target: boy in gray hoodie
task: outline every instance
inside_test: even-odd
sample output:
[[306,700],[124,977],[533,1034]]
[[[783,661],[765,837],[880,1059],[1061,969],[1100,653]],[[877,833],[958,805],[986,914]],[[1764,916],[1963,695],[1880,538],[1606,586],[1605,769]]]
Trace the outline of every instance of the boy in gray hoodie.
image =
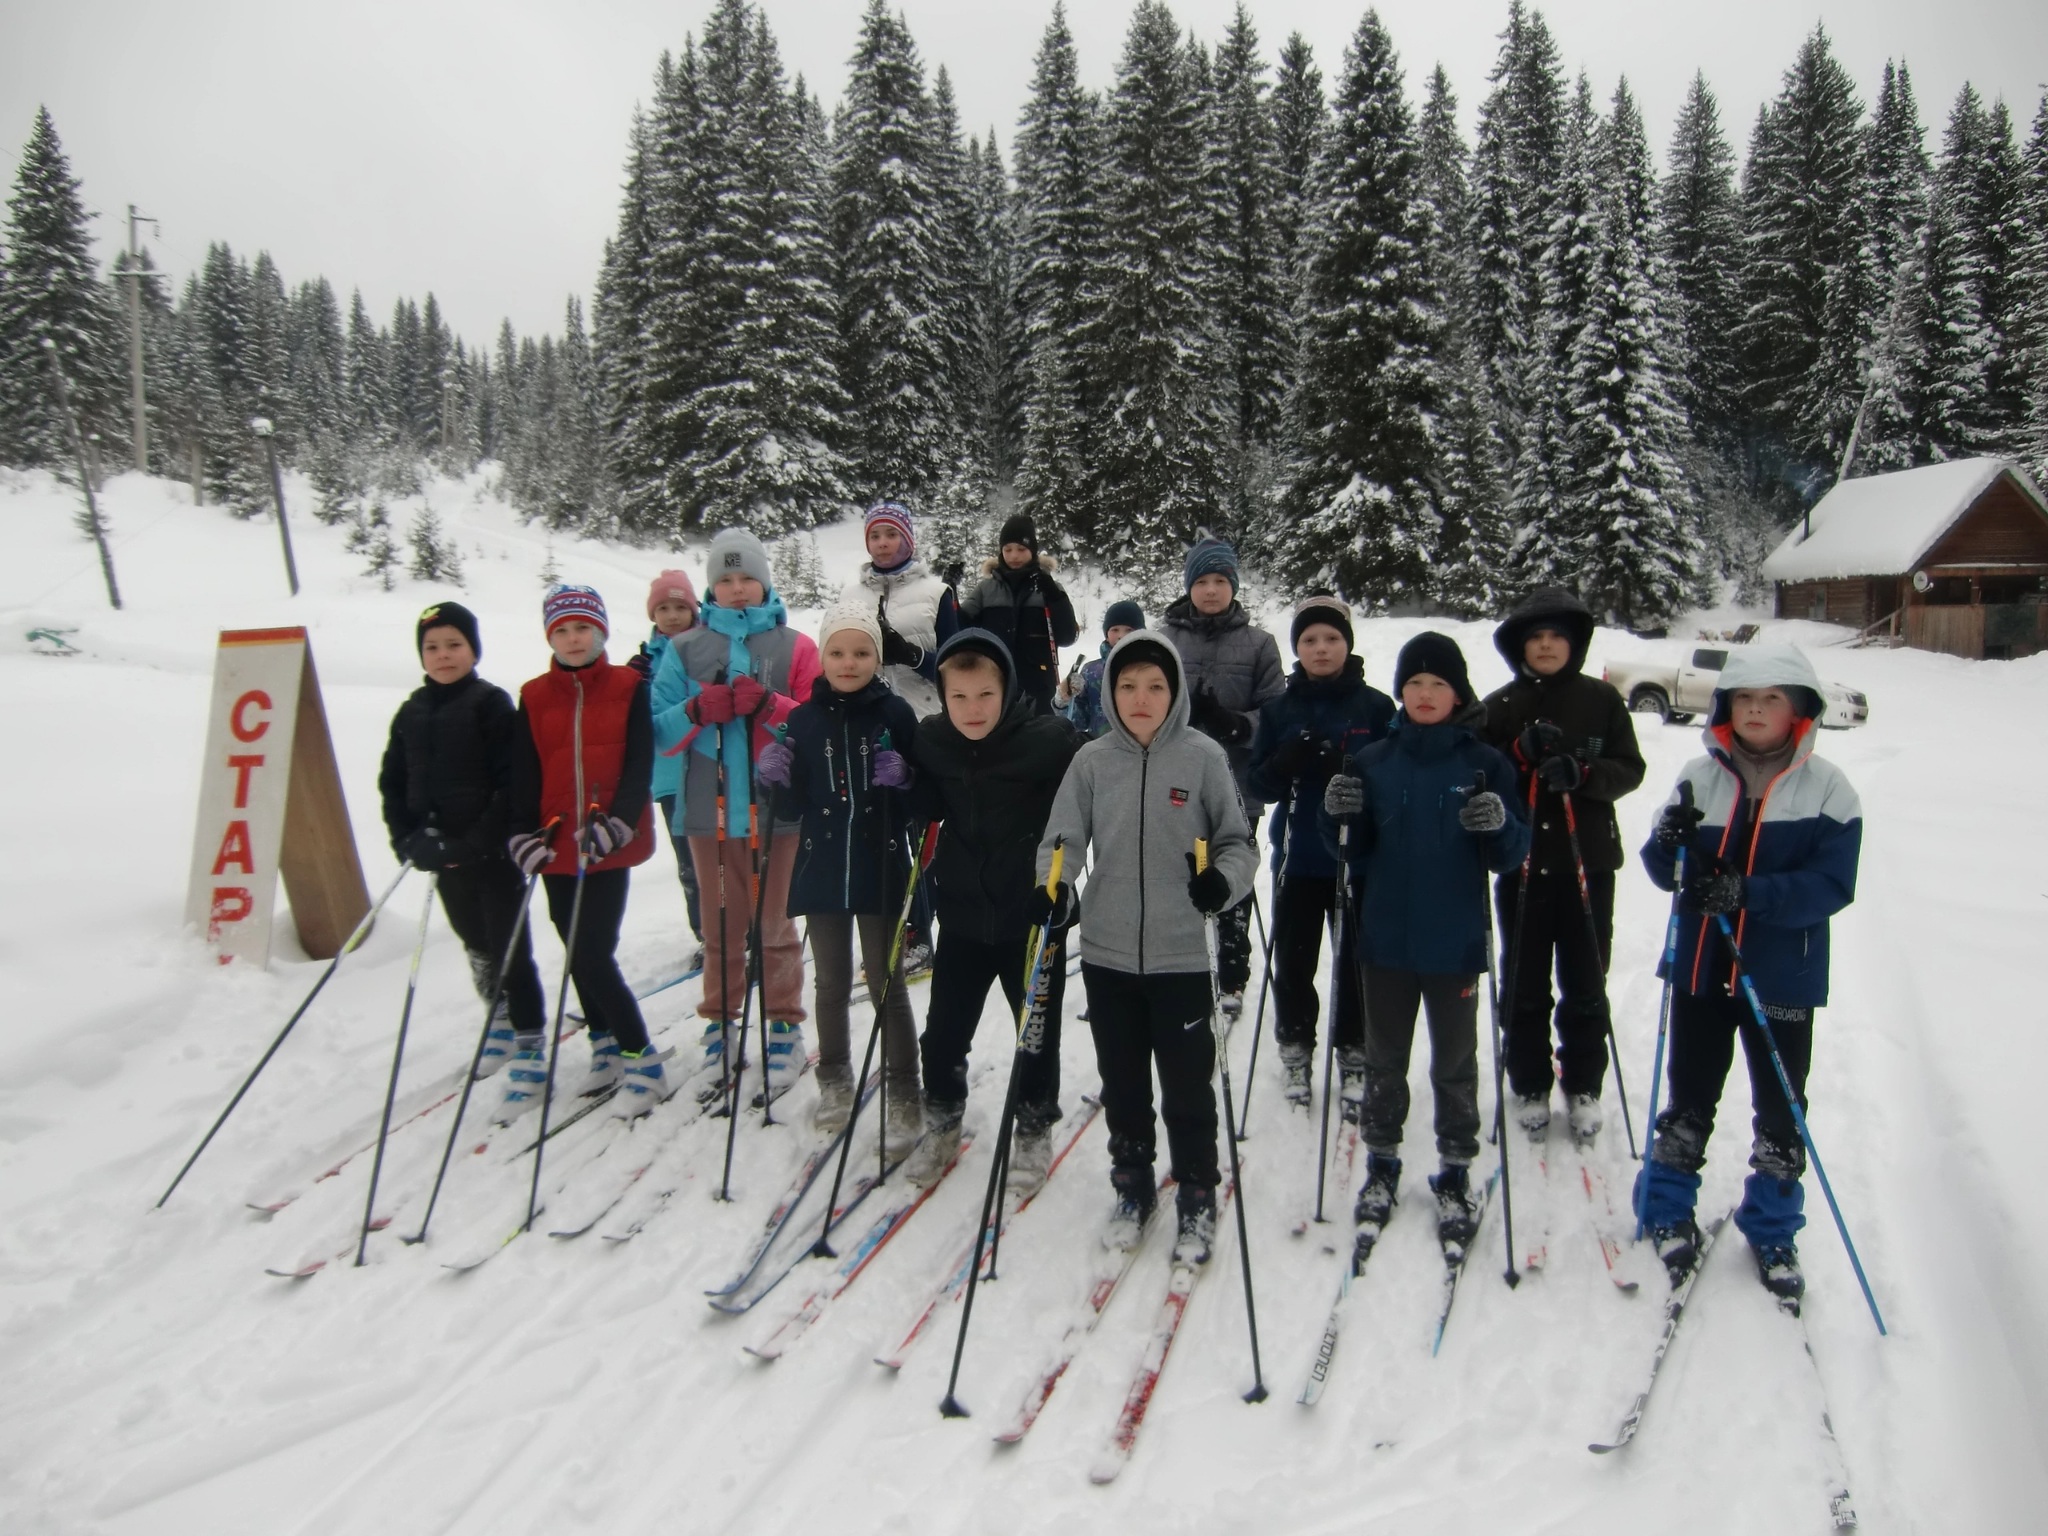
[[[1103,673],[1110,732],[1080,749],[1064,777],[1037,854],[1037,878],[1047,878],[1055,844],[1063,839],[1069,871],[1093,856],[1088,896],[1079,924],[1090,1023],[1096,1047],[1117,1203],[1105,1241],[1114,1248],[1136,1245],[1154,1207],[1156,1147],[1152,1076],[1156,1062],[1177,1202],[1176,1263],[1206,1262],[1216,1221],[1218,1113],[1211,1082],[1217,1043],[1210,1027],[1215,1005],[1206,922],[1248,895],[1257,863],[1224,748],[1189,724],[1190,703],[1178,652],[1162,635],[1141,629],[1123,638],[1111,651]],[[1071,886],[1063,880],[1053,894],[1037,888],[1027,920],[1062,924],[1075,906]],[[1209,864],[1198,872],[1193,849],[1199,839],[1208,843]]]

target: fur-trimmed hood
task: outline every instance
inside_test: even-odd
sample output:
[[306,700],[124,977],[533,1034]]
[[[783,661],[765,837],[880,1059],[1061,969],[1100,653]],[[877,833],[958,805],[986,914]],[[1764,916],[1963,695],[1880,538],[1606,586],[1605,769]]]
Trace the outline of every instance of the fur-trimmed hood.
[[[985,557],[981,564],[981,574],[985,577],[998,575],[1007,572],[1009,568],[1003,565],[999,556]],[[1038,568],[1048,575],[1056,573],[1058,566],[1056,558],[1048,554],[1041,553],[1036,557]]]

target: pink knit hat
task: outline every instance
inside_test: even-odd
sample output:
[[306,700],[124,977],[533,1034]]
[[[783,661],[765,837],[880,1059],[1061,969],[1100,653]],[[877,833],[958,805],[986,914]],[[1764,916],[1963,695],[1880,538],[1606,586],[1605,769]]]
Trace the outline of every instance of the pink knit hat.
[[695,612],[701,606],[688,574],[680,570],[664,570],[657,575],[650,587],[646,604],[647,616],[652,622],[655,608],[662,601],[676,599],[683,601]]

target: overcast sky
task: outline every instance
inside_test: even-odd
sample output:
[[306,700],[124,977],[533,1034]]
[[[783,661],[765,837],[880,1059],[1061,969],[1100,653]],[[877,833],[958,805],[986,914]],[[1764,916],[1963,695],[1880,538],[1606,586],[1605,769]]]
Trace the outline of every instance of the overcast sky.
[[[220,238],[248,257],[268,248],[289,284],[324,272],[342,295],[357,286],[381,320],[399,295],[433,292],[461,335],[485,341],[507,315],[521,332],[558,329],[565,296],[592,290],[603,242],[614,226],[630,112],[647,95],[658,56],[700,25],[710,0],[67,0],[0,0],[0,149],[7,181],[38,104],[48,105],[97,223],[103,259],[119,248],[130,201],[162,222],[153,257],[182,278]],[[1691,74],[1704,68],[1738,151],[1805,33],[1822,20],[1868,106],[1888,56],[1909,62],[1931,147],[1963,81],[2009,102],[2024,136],[2048,78],[2048,5],[2039,0],[1867,0],[1823,10],[1806,0],[1554,0],[1542,6],[1569,70],[1586,69],[1602,103],[1626,73],[1660,152]],[[1052,0],[901,0],[928,69],[949,67],[967,131],[995,129],[1007,149]],[[1412,98],[1436,61],[1449,68],[1469,130],[1496,51],[1507,0],[1384,0],[1379,9],[1401,53]],[[865,0],[765,0],[786,63],[831,105],[839,95]],[[1269,60],[1290,30],[1304,33],[1329,81],[1364,8],[1358,0],[1255,0],[1250,9]],[[1110,84],[1130,6],[1073,0],[1068,9],[1088,82]],[[1175,17],[1212,44],[1223,32],[1235,0],[1175,0]]]

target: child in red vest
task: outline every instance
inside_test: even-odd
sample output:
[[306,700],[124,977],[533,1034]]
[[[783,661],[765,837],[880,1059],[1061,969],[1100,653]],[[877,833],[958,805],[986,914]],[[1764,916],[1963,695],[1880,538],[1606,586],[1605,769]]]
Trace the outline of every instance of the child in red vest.
[[[629,889],[630,869],[650,857],[653,845],[649,790],[654,742],[645,679],[633,668],[612,666],[604,650],[609,626],[602,598],[589,586],[556,585],[544,598],[544,624],[554,663],[520,688],[520,755],[514,775],[513,824],[536,828],[509,839],[511,857],[524,873],[542,872],[551,920],[566,944],[580,880],[582,906],[566,962],[590,1029],[593,1074],[584,1091],[619,1082],[615,1113],[629,1118],[646,1113],[671,1091],[632,993],[616,964],[615,951]],[[508,1081],[498,1120],[506,1122],[538,1104],[545,1085],[544,1039],[522,1037],[505,1075]]]

